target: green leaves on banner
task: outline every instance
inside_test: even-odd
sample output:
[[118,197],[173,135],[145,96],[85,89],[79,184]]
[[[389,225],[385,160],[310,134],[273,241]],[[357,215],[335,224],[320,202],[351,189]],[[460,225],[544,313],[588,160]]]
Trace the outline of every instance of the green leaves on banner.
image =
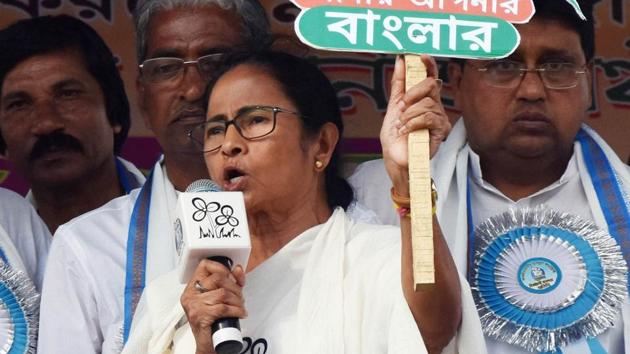
[[520,42],[520,36],[513,25],[502,19],[484,16],[460,15],[407,11],[330,6],[321,6],[303,10],[296,21],[296,32],[303,42],[315,48],[363,52],[402,53],[421,53],[434,55],[467,58],[499,58],[506,57],[514,51]]

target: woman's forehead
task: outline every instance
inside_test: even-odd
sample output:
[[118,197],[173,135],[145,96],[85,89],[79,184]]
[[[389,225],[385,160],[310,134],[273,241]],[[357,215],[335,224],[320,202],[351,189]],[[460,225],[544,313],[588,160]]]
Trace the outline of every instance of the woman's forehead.
[[285,93],[280,83],[262,67],[257,66],[250,64],[241,64],[228,71],[218,79],[211,93],[209,102],[208,115],[224,114],[231,115],[235,114],[239,109],[245,106],[261,105],[278,106],[288,109],[296,109],[290,99]]

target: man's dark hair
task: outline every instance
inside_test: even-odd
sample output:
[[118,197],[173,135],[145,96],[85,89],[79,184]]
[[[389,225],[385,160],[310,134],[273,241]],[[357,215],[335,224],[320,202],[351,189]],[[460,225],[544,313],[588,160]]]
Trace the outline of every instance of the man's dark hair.
[[[22,20],[16,22],[0,32],[0,91],[7,74],[22,62],[32,57],[69,50],[75,50],[83,57],[88,71],[100,85],[104,97],[106,113],[110,123],[121,125],[121,131],[114,135],[114,153],[119,154],[130,127],[130,109],[123,82],[120,76],[113,54],[101,37],[91,27],[80,20],[66,15],[48,16]],[[0,133],[0,153],[4,153],[6,146]]]
[[[587,20],[582,20],[572,6],[565,0],[534,0],[535,13],[533,18],[551,19],[567,25],[579,35],[582,49],[587,63],[593,59],[595,52],[595,34],[593,12],[593,0],[577,0],[584,15]],[[456,58],[451,60],[463,66],[465,60]]]
[[555,20],[567,25],[577,33],[580,37],[581,46],[587,62],[593,59],[595,51],[595,36],[593,12],[593,0],[577,0],[584,15],[587,20],[582,20],[577,14],[573,7],[565,0],[534,0],[535,13],[534,17]]

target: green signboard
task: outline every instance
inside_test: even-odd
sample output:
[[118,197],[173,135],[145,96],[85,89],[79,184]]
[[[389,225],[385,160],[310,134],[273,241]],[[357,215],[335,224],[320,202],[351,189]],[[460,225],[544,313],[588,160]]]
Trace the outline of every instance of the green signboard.
[[303,42],[315,48],[362,52],[401,53],[421,53],[444,56],[467,58],[497,58],[506,57],[514,51],[520,42],[520,36],[512,24],[502,19],[495,17],[394,10],[331,6],[320,6],[303,10],[296,21],[296,32]]

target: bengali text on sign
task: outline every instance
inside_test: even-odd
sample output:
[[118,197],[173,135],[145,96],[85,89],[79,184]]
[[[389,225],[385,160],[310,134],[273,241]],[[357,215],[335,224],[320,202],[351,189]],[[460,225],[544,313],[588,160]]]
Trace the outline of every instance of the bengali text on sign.
[[468,58],[499,58],[506,57],[514,51],[520,42],[520,36],[512,24],[502,19],[491,17],[420,12],[331,6],[322,6],[302,10],[296,21],[296,32],[303,42],[315,48],[363,52],[400,53],[423,53],[440,56]]
[[293,0],[294,3],[301,8],[311,8],[323,6],[339,6],[378,9],[403,10],[414,11],[474,15],[498,17],[512,23],[524,23],[529,21],[535,12],[533,0],[373,0]]

